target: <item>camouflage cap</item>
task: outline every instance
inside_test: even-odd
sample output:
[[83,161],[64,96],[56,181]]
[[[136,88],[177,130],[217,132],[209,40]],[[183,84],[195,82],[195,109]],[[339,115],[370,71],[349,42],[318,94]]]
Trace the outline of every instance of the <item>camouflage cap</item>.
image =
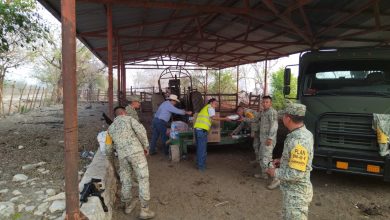
[[289,103],[291,104],[287,104],[285,109],[283,110],[282,111],[283,114],[286,114],[298,116],[305,116],[306,108],[306,106],[302,104],[294,103]]
[[139,97],[135,95],[131,95],[128,99],[128,101],[133,102],[134,101],[141,102],[141,101]]

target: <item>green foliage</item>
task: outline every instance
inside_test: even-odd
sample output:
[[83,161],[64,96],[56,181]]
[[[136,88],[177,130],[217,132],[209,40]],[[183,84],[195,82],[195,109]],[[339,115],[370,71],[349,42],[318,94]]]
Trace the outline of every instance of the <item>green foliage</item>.
[[[230,69],[220,70],[220,93],[223,94],[232,93],[236,93],[236,78],[233,72]],[[208,86],[208,93],[218,93],[219,91],[219,71],[214,71],[210,73],[211,79],[211,80]]]
[[[271,85],[272,83],[272,89],[273,107],[276,109],[280,109],[284,108],[285,103],[285,99],[283,94],[284,80],[284,69],[282,68],[276,72],[272,74],[272,80]],[[291,76],[291,90],[290,95],[285,98],[296,98],[297,94],[297,78],[292,75]]]
[[11,217],[12,220],[17,220],[21,218],[22,216],[22,214],[18,212],[16,213],[14,213]]
[[41,39],[45,39],[45,35],[48,33],[48,29],[43,25],[41,18],[38,14],[36,10],[36,0],[14,0],[10,1],[4,0],[0,0],[0,54],[9,51],[11,46],[30,47],[35,50],[35,43]]

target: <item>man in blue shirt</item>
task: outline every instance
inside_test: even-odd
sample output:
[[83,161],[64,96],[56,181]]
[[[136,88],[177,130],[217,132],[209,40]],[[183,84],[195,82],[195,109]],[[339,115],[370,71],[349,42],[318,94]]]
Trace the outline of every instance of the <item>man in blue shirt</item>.
[[168,148],[166,144],[168,137],[166,133],[167,127],[167,125],[172,115],[172,113],[182,115],[191,115],[192,113],[191,111],[187,111],[180,109],[176,108],[175,106],[179,101],[176,95],[172,94],[168,97],[168,100],[162,103],[155,114],[154,118],[152,122],[152,139],[150,149],[150,155],[156,154],[156,144],[159,137],[161,136],[164,148],[163,151],[164,149],[165,156],[169,154]]

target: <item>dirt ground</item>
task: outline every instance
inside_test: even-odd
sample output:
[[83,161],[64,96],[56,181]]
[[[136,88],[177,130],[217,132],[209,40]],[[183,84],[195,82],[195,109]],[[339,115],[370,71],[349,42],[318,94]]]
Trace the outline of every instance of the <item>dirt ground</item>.
[[[161,153],[148,158],[150,174],[151,194],[151,207],[156,213],[156,219],[280,219],[281,195],[279,190],[270,191],[265,188],[266,182],[252,177],[258,168],[248,163],[253,159],[253,154],[250,146],[221,146],[208,149],[207,168],[206,172],[200,172],[195,169],[195,153],[191,149],[189,160],[178,163],[170,163]],[[0,181],[6,181],[0,186],[0,190],[7,187],[11,191],[18,188],[27,196],[38,190],[52,188],[58,192],[63,191],[64,176],[63,125],[63,119],[62,106],[40,108],[23,115],[17,114],[0,120]],[[321,171],[312,171],[312,179],[314,190],[314,196],[310,208],[309,219],[390,219],[390,183],[385,183],[380,179],[360,176],[341,174],[328,175]],[[101,113],[108,105],[94,104],[89,109],[87,104],[80,104],[78,108],[79,116],[79,150],[85,150],[97,149],[96,135],[102,128]],[[11,181],[13,176],[18,173],[23,173],[32,178],[39,178],[36,185],[22,189]],[[50,171],[47,175],[34,170],[22,172],[21,165],[36,163],[42,161],[47,162],[45,168]],[[121,202],[117,201],[114,219],[137,219],[139,208],[129,215],[123,214]],[[81,159],[79,170],[84,171],[90,159]],[[46,219],[46,217],[38,218],[24,213],[19,219]],[[146,115],[143,120],[145,127],[149,129],[151,116]],[[0,202],[11,200],[12,195],[0,196]],[[137,195],[135,187],[133,195]],[[19,145],[25,146],[18,150]]]

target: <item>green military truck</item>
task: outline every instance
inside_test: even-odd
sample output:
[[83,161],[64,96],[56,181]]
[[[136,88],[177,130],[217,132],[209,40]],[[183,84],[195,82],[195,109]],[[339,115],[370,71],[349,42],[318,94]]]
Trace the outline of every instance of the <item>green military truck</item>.
[[[390,156],[384,152],[380,152],[377,139],[376,132],[373,128],[373,114],[390,114],[390,48],[364,48],[360,49],[349,49],[318,51],[303,53],[300,57],[297,101],[307,106],[305,121],[306,126],[313,134],[315,138],[313,168],[325,170],[329,172],[341,172],[381,177],[386,181],[390,181]],[[291,70],[286,67],[284,77],[284,94],[288,95],[290,91],[290,84]]]

